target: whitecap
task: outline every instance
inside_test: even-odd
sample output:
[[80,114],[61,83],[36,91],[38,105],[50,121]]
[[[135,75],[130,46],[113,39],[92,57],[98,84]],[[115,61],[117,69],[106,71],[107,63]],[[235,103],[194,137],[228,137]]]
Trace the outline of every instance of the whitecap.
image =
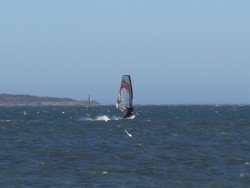
[[116,121],[123,119],[120,117],[115,117],[117,116],[110,117],[106,115],[96,116],[98,117],[92,118],[91,118],[89,114],[85,114],[89,117],[85,117],[78,119],[81,121],[104,121],[106,122],[111,120]]
[[45,164],[45,162],[41,161],[40,164],[44,166]]
[[240,173],[240,176],[243,177],[250,177],[250,174],[246,173],[247,172],[244,172]]
[[92,121],[91,117],[84,117],[82,118],[78,119],[81,121]]
[[222,135],[228,135],[228,133],[224,132],[219,133]]
[[96,120],[99,121],[105,121],[106,122],[110,120],[110,118],[108,116],[104,115],[96,117]]
[[2,118],[1,122],[10,122],[12,120],[3,120]]
[[244,165],[250,165],[250,162],[245,162]]
[[113,120],[117,120],[115,121],[120,120],[124,118],[114,116],[110,119]]
[[108,172],[107,171],[103,171],[102,174],[107,174]]

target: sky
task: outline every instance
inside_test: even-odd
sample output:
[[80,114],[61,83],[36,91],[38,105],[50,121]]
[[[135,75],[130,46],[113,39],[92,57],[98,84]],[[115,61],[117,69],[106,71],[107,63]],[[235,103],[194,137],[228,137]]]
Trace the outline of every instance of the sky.
[[114,104],[118,95],[122,74],[130,74],[132,79],[135,104],[250,104],[250,0],[244,0],[127,0],[42,0],[38,1],[30,0],[0,0],[0,93],[21,94],[27,94],[40,96],[65,97],[76,99],[87,99],[89,92],[94,99],[104,104]]

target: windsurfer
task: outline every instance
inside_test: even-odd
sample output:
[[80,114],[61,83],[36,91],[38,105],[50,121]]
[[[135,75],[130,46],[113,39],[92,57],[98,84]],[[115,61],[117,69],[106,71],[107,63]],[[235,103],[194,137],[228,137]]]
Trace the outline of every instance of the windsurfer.
[[128,118],[132,115],[134,115],[132,113],[134,109],[133,108],[132,106],[131,108],[125,107],[127,108],[127,112],[125,116],[124,115],[124,119]]

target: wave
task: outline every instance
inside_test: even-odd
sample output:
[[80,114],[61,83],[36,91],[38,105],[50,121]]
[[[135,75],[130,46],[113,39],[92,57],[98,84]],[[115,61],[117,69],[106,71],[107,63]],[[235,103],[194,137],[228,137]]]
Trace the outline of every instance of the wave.
[[0,120],[2,122],[9,122],[14,120],[2,120],[4,119]]
[[250,165],[250,162],[245,162],[244,165]]
[[102,116],[97,116],[96,119],[98,121],[105,121],[106,122],[110,120],[110,118],[108,116],[104,115]]
[[112,120],[113,121],[117,121],[123,119],[120,117],[115,117],[117,116],[110,117],[106,115],[103,115],[99,116],[94,117],[96,118],[88,117],[84,117],[79,119],[82,121],[105,121],[106,122]]

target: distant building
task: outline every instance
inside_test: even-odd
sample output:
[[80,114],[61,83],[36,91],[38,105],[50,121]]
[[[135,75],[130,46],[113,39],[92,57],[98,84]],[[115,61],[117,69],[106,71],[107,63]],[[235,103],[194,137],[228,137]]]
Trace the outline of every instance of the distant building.
[[49,97],[42,97],[27,95],[22,95],[4,94],[0,94],[0,106],[90,106],[101,105],[100,103],[94,100],[92,100],[90,95],[89,95],[87,100],[81,101],[67,98]]
[[89,93],[87,100],[84,100],[82,101],[83,105],[89,106],[102,105],[100,103],[95,100],[93,100],[92,101],[91,96]]

